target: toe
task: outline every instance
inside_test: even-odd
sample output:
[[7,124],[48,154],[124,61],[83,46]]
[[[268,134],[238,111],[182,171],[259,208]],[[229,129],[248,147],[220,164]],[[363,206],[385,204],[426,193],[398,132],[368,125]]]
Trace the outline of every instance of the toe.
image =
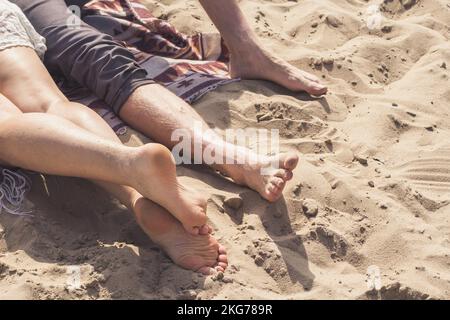
[[224,246],[220,245],[219,248],[219,254],[222,254],[220,255],[225,254],[228,252],[226,252],[226,248]]
[[307,88],[305,88],[305,92],[306,91],[310,94],[315,96],[319,96],[324,94],[327,93],[328,90],[326,86],[320,83],[312,82],[311,80],[307,86]]
[[191,226],[185,228],[187,232],[191,234],[192,235],[199,235],[200,233],[200,228],[198,227],[189,227]]
[[287,181],[288,181],[292,180],[293,176],[293,172],[291,171],[286,171],[285,173],[284,180]]
[[211,228],[207,225],[205,225],[199,228],[199,232],[198,234],[202,235],[206,235],[211,233],[212,232]]
[[[281,154],[277,156],[273,160],[273,162],[278,162],[278,169],[283,169],[292,171],[293,170],[297,167],[299,161],[299,157],[298,154],[291,152],[292,153],[287,153]],[[273,166],[277,163],[273,164],[271,165]]]
[[219,262],[218,265],[218,267],[221,267],[224,271],[228,266],[228,264],[223,262]]
[[293,174],[292,171],[284,169],[280,169],[274,173],[274,176],[279,178],[283,180],[285,182],[291,180],[293,178]]
[[220,266],[218,266],[214,268],[216,269],[215,270],[219,272],[223,272],[226,270]]
[[272,184],[279,189],[283,189],[285,184],[285,182],[282,178],[274,176],[270,179],[270,183]]
[[228,260],[226,255],[222,254],[220,256],[219,254],[218,260],[219,262],[228,263]]
[[269,202],[273,202],[277,201],[280,196],[281,193],[278,188],[271,184],[268,184],[267,188],[266,186],[265,199],[268,200]]
[[197,270],[197,272],[202,274],[205,275],[209,275],[213,273],[214,269],[210,268],[212,267],[204,266],[206,267],[203,267]]
[[279,164],[283,168],[291,171],[295,169],[298,163],[299,159],[298,155],[294,153],[288,153],[290,154],[286,154],[282,159],[279,159],[283,162]]
[[278,186],[277,188],[274,184],[270,183],[269,183],[267,187],[267,191],[272,194],[274,195],[279,191]]

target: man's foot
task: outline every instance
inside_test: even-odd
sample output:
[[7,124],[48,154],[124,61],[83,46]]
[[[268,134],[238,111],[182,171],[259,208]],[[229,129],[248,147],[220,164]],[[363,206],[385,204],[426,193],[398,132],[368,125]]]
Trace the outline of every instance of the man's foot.
[[175,162],[171,153],[167,148],[159,144],[148,144],[136,149],[136,154],[130,164],[130,170],[134,175],[131,180],[136,182],[132,186],[145,197],[155,202],[166,209],[178,219],[189,233],[194,235],[203,234],[207,234],[209,228],[206,224],[207,220],[206,211],[207,199],[202,195],[181,185],[177,180]]
[[296,167],[299,159],[297,154],[293,153],[288,153],[271,157],[259,157],[254,161],[246,163],[248,164],[226,165],[222,166],[221,171],[234,180],[238,184],[247,186],[256,191],[265,199],[271,202],[277,201],[282,195],[283,190],[287,181],[291,180],[293,176],[293,171]]
[[292,91],[305,91],[312,95],[319,96],[327,93],[327,87],[320,83],[320,79],[311,74],[297,68],[285,61],[259,48],[253,49],[250,54],[231,54],[230,67],[230,72],[232,77],[239,77],[243,79],[259,79],[272,81]]
[[180,223],[173,218],[166,210],[147,199],[140,197],[134,204],[134,212],[138,222],[141,227],[151,239],[163,249],[176,264],[184,268],[206,274],[210,274],[214,270],[224,272],[228,264],[225,248],[219,244],[210,234],[193,236],[185,231]]

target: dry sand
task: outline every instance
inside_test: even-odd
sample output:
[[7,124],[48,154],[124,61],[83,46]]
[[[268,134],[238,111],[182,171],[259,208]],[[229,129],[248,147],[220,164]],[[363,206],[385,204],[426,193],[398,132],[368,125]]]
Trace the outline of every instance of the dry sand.
[[[0,215],[0,298],[48,299],[53,298],[110,299],[147,298],[360,299],[398,299],[450,298],[450,31],[450,6],[447,0],[384,0],[382,29],[370,30],[367,26],[367,7],[378,1],[342,0],[309,0],[287,1],[245,0],[241,5],[267,47],[297,66],[321,76],[331,89],[324,99],[312,99],[304,94],[293,94],[273,84],[261,81],[244,81],[227,86],[207,95],[195,107],[207,121],[219,129],[249,127],[280,129],[283,150],[296,150],[303,155],[294,179],[285,190],[284,199],[275,204],[266,203],[256,193],[228,182],[204,169],[179,168],[182,181],[212,194],[209,215],[219,240],[227,246],[231,265],[224,278],[202,277],[177,267],[142,233],[125,209],[89,183],[76,179],[48,177],[45,185],[37,175],[29,199],[34,218],[21,218],[4,214]],[[146,1],[157,15],[165,16],[183,32],[214,31],[212,26],[196,0]],[[367,268],[380,270],[381,290],[369,290]],[[79,266],[81,271],[81,289],[70,289],[71,266]],[[224,199],[237,197],[243,200],[242,208],[234,209],[223,204]],[[283,115],[257,122],[256,114],[270,110]]]

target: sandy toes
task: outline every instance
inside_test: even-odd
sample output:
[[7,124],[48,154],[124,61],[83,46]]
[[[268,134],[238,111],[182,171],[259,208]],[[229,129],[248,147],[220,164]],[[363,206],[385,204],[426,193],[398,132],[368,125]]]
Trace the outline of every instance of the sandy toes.
[[277,201],[281,196],[287,181],[291,180],[293,176],[293,171],[296,167],[299,159],[297,153],[288,153],[279,155],[271,157],[259,157],[258,161],[254,163],[250,163],[242,165],[233,165],[224,167],[224,173],[233,179],[238,184],[247,186],[256,191],[265,199],[271,202]]

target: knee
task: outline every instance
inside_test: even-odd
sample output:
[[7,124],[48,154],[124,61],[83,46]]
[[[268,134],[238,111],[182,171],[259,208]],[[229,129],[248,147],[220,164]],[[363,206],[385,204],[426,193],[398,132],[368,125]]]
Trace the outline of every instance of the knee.
[[94,111],[85,106],[67,101],[56,101],[51,104],[45,107],[45,113],[57,116],[65,119],[77,125],[82,126],[92,120],[93,116],[98,116]]

